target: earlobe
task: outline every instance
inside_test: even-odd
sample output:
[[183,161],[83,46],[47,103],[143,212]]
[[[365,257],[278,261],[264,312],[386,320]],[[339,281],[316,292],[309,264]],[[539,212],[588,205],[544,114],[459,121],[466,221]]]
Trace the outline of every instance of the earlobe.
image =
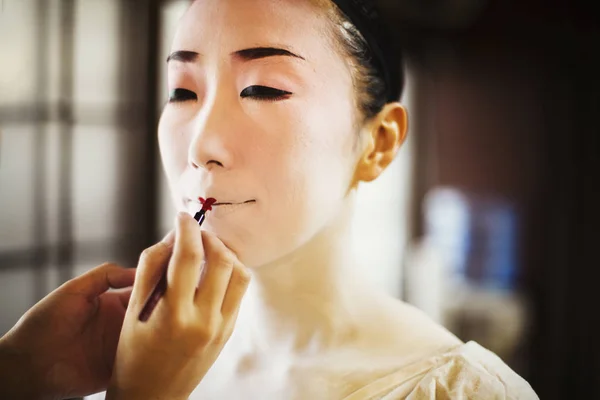
[[378,114],[363,134],[367,135],[367,143],[356,167],[355,176],[355,182],[363,181],[368,182],[374,180],[381,174],[394,159],[399,149],[406,138],[407,126],[407,117],[406,112],[400,103],[391,103],[386,105],[382,111]]

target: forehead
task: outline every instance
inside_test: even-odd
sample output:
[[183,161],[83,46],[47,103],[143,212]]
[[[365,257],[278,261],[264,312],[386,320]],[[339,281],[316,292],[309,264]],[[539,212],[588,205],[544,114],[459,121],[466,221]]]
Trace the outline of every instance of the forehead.
[[173,50],[192,50],[204,53],[213,50],[230,52],[257,45],[274,44],[290,47],[302,52],[308,58],[311,53],[331,52],[332,48],[326,32],[330,29],[326,14],[311,0],[195,0],[181,20],[173,42]]

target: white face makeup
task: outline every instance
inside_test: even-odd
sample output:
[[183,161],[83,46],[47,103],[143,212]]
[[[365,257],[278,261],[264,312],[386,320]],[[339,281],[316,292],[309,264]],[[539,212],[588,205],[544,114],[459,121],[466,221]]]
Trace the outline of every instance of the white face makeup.
[[289,0],[197,0],[181,20],[173,45],[168,70],[169,91],[172,95],[163,112],[159,127],[160,148],[172,195],[178,209],[194,213],[202,207],[198,198],[215,197],[217,202],[202,228],[215,232],[248,267],[257,267],[291,253],[320,231],[338,212],[351,184],[357,157],[354,146],[357,139],[354,125],[355,113],[350,71],[326,34],[330,28],[325,16],[310,1]]

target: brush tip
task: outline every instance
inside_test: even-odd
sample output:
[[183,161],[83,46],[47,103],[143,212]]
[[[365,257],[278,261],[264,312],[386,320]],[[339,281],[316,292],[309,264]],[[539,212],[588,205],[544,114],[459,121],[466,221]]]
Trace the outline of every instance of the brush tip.
[[202,208],[203,211],[207,211],[212,210],[212,206],[215,202],[216,204],[216,199],[211,197],[212,198],[203,199],[205,198],[200,197],[199,200],[202,205],[203,205]]

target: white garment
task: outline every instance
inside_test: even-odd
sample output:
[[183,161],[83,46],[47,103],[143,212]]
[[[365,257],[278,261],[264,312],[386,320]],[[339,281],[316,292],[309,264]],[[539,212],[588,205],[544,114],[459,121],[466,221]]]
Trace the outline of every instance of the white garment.
[[[191,400],[201,399],[228,400],[269,399],[286,400],[290,399],[315,400],[324,399],[357,400],[422,400],[467,399],[478,400],[511,399],[530,400],[539,399],[529,384],[506,365],[498,356],[473,341],[459,346],[407,363],[399,360],[394,368],[392,359],[387,358],[378,365],[374,365],[373,360],[352,360],[345,357],[314,370],[299,369],[292,388],[274,385],[257,378],[245,383],[240,382],[239,388],[228,387],[222,394],[215,392],[204,392],[202,383],[190,397]],[[87,398],[95,400],[104,399],[104,393]],[[265,377],[274,377],[273,372],[268,372]],[[211,379],[209,374],[204,379]]]
[[529,384],[506,365],[498,356],[474,342],[469,342],[454,349],[429,358],[424,359],[393,372],[365,386],[348,396],[343,400],[372,400],[379,399],[384,400],[467,399],[480,400],[509,399],[539,399]]

